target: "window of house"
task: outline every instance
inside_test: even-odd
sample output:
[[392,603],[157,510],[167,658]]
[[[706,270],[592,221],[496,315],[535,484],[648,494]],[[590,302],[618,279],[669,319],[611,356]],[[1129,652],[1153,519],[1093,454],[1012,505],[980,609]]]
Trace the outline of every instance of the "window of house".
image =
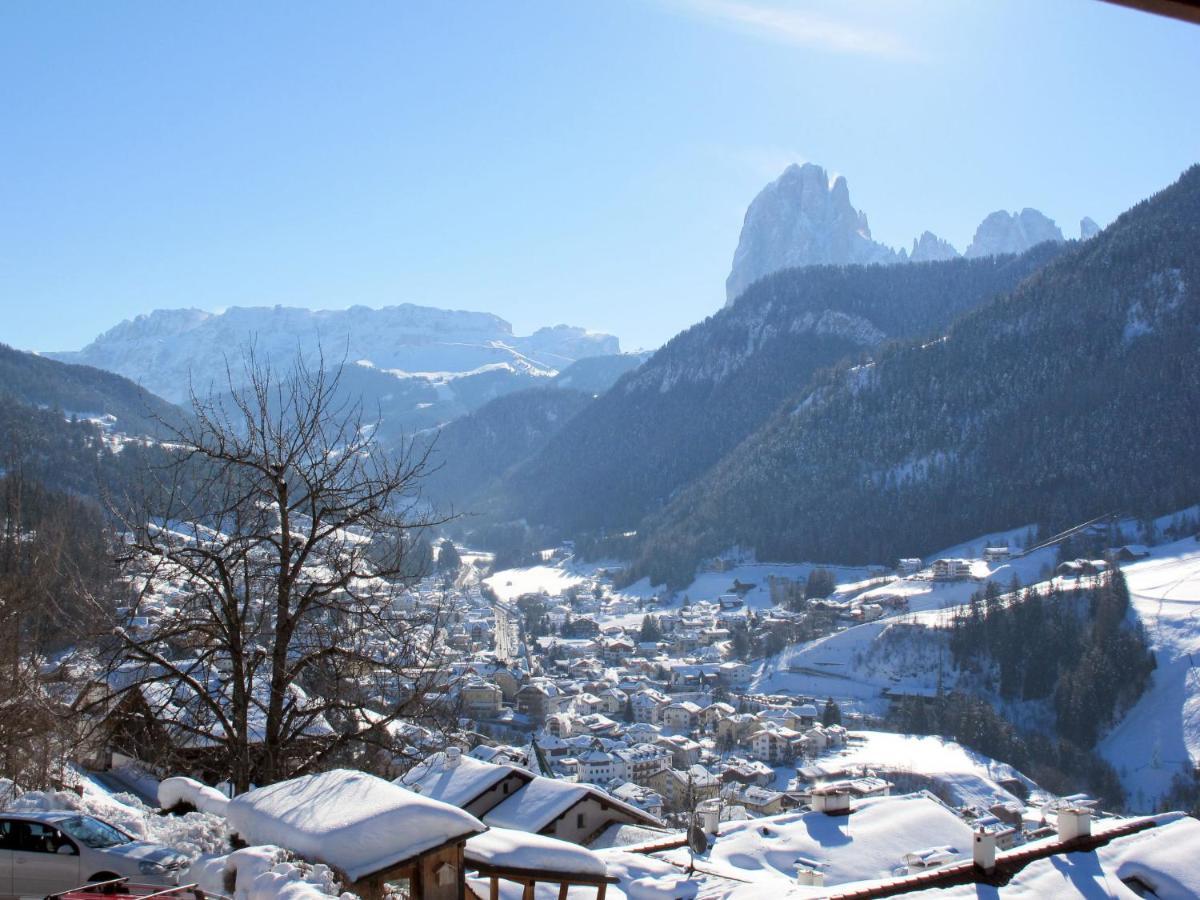
[[585,817],[583,813],[577,813],[577,828],[581,829],[584,827],[584,823]]

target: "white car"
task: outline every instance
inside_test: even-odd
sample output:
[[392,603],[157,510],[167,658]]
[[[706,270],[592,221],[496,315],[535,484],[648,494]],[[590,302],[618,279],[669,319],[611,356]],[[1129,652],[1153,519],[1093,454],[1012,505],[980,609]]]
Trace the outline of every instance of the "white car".
[[131,882],[167,886],[179,885],[190,864],[187,857],[168,847],[136,840],[114,826],[88,815],[72,811],[48,812],[0,812],[0,896],[41,898],[89,883],[128,876]]

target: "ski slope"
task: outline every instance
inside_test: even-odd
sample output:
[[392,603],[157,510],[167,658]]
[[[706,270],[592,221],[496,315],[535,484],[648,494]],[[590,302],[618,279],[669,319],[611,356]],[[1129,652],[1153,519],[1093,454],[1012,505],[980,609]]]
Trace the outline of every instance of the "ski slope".
[[1135,806],[1154,801],[1169,789],[1173,777],[1185,767],[1194,768],[1200,761],[1200,617],[1200,544],[1193,538],[1153,548],[1149,558],[1123,566],[1135,610],[1145,627],[1158,663],[1148,691],[1101,743],[1099,750],[1118,770]]

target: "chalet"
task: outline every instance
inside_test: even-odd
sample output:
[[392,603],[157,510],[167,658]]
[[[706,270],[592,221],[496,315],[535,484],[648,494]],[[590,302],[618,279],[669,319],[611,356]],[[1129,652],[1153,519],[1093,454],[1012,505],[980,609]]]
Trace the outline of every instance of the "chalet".
[[640,809],[657,818],[661,818],[664,811],[664,797],[652,788],[630,781],[620,784],[615,784],[611,787],[609,792],[619,800]]
[[675,810],[689,809],[698,802],[716,797],[720,794],[721,781],[702,766],[694,765],[685,769],[675,768],[666,768],[661,770],[650,780],[650,786],[662,795],[668,809]]
[[668,704],[662,712],[662,722],[667,727],[679,731],[690,731],[698,726],[702,709],[697,704],[689,701]]
[[505,702],[515,703],[520,686],[520,682],[517,676],[511,669],[501,668],[491,674],[490,680],[500,688]]
[[703,708],[701,712],[701,721],[705,726],[712,727],[722,719],[729,717],[737,713],[735,709],[732,705],[721,701],[717,701]]
[[512,765],[484,762],[462,754],[452,747],[443,752],[434,754],[393,782],[423,796],[458,807],[476,816],[482,816],[532,780],[534,776],[530,772]]
[[490,682],[481,679],[467,682],[460,690],[460,696],[464,713],[472,718],[479,719],[487,719],[499,713],[503,705],[503,693],[500,687]]
[[597,747],[580,755],[577,759],[576,771],[578,781],[600,785],[605,784],[615,777],[617,767],[613,755]]
[[572,716],[561,713],[556,713],[546,717],[544,725],[544,732],[547,734],[556,738],[563,739],[570,737],[573,732]]
[[670,703],[669,699],[661,693],[655,690],[647,688],[634,694],[631,700],[635,721],[639,722],[655,724],[662,722],[662,712]]
[[593,786],[537,776],[521,790],[484,815],[483,820],[486,825],[538,833],[585,845],[590,838],[614,823],[660,825],[659,820],[645,812],[621,801]]
[[743,690],[749,686],[753,677],[751,667],[744,663],[738,662],[725,662],[717,666],[718,682],[730,690]]
[[750,732],[757,728],[759,724],[754,716],[748,713],[737,713],[717,720],[715,724],[717,741],[719,745],[726,746],[741,743]]
[[555,683],[547,679],[541,679],[524,684],[516,694],[517,710],[529,716],[534,720],[541,722],[549,715],[559,711],[560,705],[564,698],[560,689]]
[[617,776],[641,785],[648,784],[651,777],[662,769],[670,765],[672,754],[670,750],[665,747],[649,743],[639,743],[631,747],[614,750],[612,755],[617,762]]
[[1002,562],[1008,560],[1011,554],[1010,548],[1005,544],[1000,546],[993,546],[985,547],[984,552],[984,559],[989,562]]
[[671,753],[673,765],[680,768],[687,768],[699,762],[700,755],[702,748],[698,742],[682,735],[665,735],[658,738],[658,744],[666,749]]
[[963,580],[971,578],[971,561],[966,559],[952,558],[943,558],[933,561],[933,578],[940,581]]
[[748,737],[747,742],[755,757],[769,763],[785,762],[794,758],[800,749],[800,742],[803,737],[801,733],[788,728],[779,727],[770,729],[761,729]]
[[730,785],[725,788],[724,795],[727,802],[744,806],[748,811],[760,816],[775,815],[783,811],[786,794],[755,785]]
[[1150,555],[1150,550],[1143,545],[1135,544],[1130,544],[1109,549],[1106,555],[1118,562],[1130,562],[1145,558]]
[[1098,575],[1108,570],[1108,561],[1102,560],[1077,559],[1060,563],[1056,568],[1055,572],[1057,576],[1067,578],[1079,578]]
[[624,712],[628,698],[627,694],[618,688],[610,687],[604,687],[591,692],[602,701],[598,711],[608,715],[620,714]]

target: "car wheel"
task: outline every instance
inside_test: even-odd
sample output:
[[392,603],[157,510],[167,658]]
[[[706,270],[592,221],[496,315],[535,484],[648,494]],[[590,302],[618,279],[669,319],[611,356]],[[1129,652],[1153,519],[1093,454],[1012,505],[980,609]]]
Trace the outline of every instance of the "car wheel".
[[[112,872],[105,871],[94,874],[87,880],[86,884],[93,884],[101,882],[111,881],[122,877]],[[115,886],[111,886],[102,890],[105,892],[114,892]]]

